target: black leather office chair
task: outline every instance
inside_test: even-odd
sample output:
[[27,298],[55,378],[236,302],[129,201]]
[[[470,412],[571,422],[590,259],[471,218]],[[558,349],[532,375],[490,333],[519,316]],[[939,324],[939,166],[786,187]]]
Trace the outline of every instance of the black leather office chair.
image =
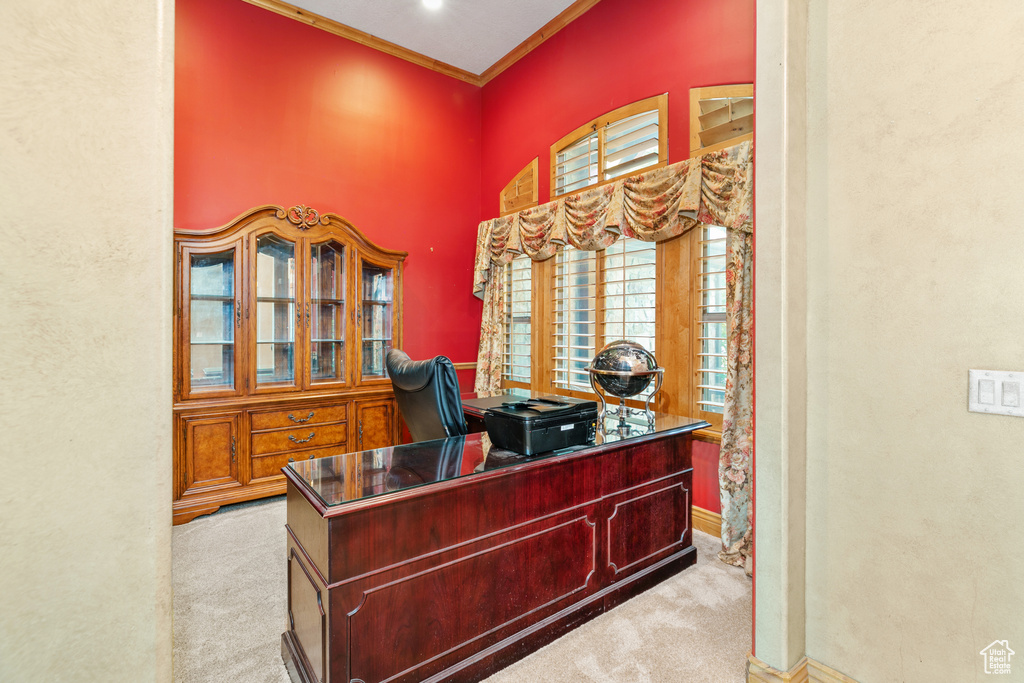
[[456,372],[451,360],[441,355],[430,360],[413,361],[402,350],[392,349],[387,352],[385,363],[395,391],[398,407],[413,440],[420,441],[465,435],[468,430],[463,414]]

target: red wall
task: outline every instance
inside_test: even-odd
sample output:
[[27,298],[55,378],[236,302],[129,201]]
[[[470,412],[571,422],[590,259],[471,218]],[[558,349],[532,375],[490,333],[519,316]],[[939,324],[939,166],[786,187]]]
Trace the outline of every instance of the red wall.
[[[534,156],[540,157],[540,198],[548,199],[550,145],[581,124],[620,106],[661,93],[668,92],[670,162],[689,156],[689,87],[754,81],[754,0],[604,0],[481,89],[441,75],[237,0],[176,0],[175,155],[175,226],[184,230],[221,226],[252,206],[304,204],[343,215],[380,246],[408,251],[405,287],[405,348],[415,359],[444,353],[457,363],[476,360],[481,303],[470,295],[477,222],[497,215],[498,193]],[[717,446],[700,443],[695,449],[695,505],[718,512]],[[460,384],[472,385],[472,371],[460,371]]]
[[175,226],[183,230],[219,227],[253,206],[303,204],[341,214],[381,247],[407,250],[404,320],[405,348],[415,358],[444,354],[456,362],[476,361],[481,303],[471,295],[476,228],[479,219],[480,89],[237,0],[176,0],[175,147]]
[[753,81],[755,64],[754,41],[754,0],[604,0],[483,87],[482,118],[483,123],[481,219],[492,217],[498,213],[498,194],[511,178],[535,157],[539,157],[541,202],[547,201],[550,182],[550,145],[583,124],[618,107],[662,93],[668,93],[670,163],[689,157],[689,88]]
[[[542,203],[549,199],[551,144],[588,121],[628,103],[667,92],[669,97],[669,162],[681,161],[689,156],[689,88],[755,81],[755,0],[604,0],[482,88],[482,116],[481,219],[497,216],[499,191],[535,157],[539,157],[539,190]],[[694,505],[719,513],[718,445],[697,442],[694,451]]]
[[695,441],[693,447],[692,457],[693,463],[693,505],[718,514],[721,510],[721,505],[718,469],[720,448],[717,444]]

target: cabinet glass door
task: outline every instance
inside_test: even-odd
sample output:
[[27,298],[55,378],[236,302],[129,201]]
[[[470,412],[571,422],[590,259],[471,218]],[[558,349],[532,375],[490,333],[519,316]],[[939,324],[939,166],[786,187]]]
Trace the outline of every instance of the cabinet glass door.
[[345,257],[344,246],[332,241],[310,245],[310,283],[309,304],[312,310],[310,329],[310,376],[313,383],[342,381],[345,376],[345,328],[346,324],[345,305]]
[[362,354],[361,370],[363,378],[385,377],[384,356],[392,346],[393,297],[393,270],[363,262],[361,270],[362,306],[361,314]]
[[189,391],[235,389],[235,332],[237,312],[235,294],[235,248],[215,253],[193,253],[189,255]]
[[256,344],[255,365],[257,386],[272,384],[295,383],[295,363],[296,323],[301,322],[301,313],[296,308],[296,277],[295,244],[273,234],[264,234],[256,238],[255,260],[256,308]]

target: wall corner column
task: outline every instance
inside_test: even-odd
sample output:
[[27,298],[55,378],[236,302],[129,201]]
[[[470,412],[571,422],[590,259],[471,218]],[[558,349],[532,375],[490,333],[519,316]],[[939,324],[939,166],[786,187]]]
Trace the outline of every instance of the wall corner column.
[[756,203],[755,216],[755,585],[754,656],[779,670],[790,670],[806,653],[805,559],[806,553],[806,486],[808,387],[807,358],[807,178],[806,97],[808,0],[757,0],[757,50],[755,146]]

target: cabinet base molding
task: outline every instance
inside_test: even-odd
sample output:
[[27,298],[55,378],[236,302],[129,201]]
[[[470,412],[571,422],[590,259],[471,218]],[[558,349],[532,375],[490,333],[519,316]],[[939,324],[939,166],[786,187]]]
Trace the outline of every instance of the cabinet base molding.
[[858,683],[857,681],[823,664],[805,656],[788,671],[782,671],[769,666],[752,654],[748,655],[747,678],[747,683]]
[[217,512],[221,506],[249,501],[277,495],[283,495],[287,489],[282,476],[279,481],[257,485],[229,489],[219,494],[215,491],[205,495],[201,494],[177,499],[172,503],[172,525],[178,525],[188,523],[197,517]]
[[696,506],[692,506],[692,514],[693,528],[716,537],[721,537],[721,515]]

